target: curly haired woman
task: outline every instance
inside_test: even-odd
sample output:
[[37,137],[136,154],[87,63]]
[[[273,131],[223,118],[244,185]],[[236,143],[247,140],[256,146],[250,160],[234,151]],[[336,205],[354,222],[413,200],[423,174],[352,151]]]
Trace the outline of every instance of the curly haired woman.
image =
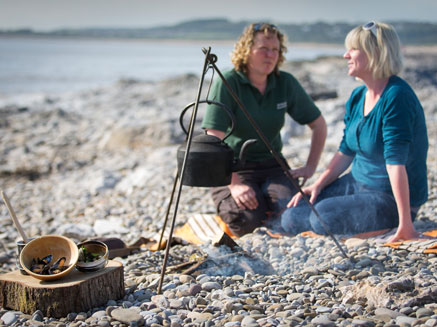
[[[312,131],[311,145],[306,165],[300,168],[290,171],[293,177],[307,179],[314,174],[322,152],[327,134],[325,121],[321,113],[296,79],[291,74],[278,70],[285,59],[284,54],[286,52],[285,37],[275,25],[264,23],[250,24],[240,37],[231,56],[234,68],[224,73],[225,78],[263,132],[277,153],[281,153],[282,143],[280,131],[284,125],[286,114],[300,124],[309,126]],[[236,118],[235,130],[225,141],[234,151],[237,156],[243,143],[249,139],[258,139],[257,143],[247,148],[247,161],[243,170],[233,173],[231,185],[214,188],[212,194],[218,213],[234,234],[240,236],[252,232],[255,228],[272,222],[286,206],[287,202],[297,191],[249,122],[221,80],[217,80],[213,85],[210,98],[222,103],[232,110]],[[230,127],[230,120],[220,107],[211,104],[207,109],[202,126],[210,134],[222,138]]]

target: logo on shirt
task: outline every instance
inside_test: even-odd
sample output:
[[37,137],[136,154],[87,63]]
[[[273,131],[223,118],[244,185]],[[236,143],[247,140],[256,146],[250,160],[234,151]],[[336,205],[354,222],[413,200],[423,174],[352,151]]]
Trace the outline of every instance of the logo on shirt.
[[286,102],[277,103],[277,108],[275,109],[280,110],[285,109],[287,106],[287,102],[285,101]]

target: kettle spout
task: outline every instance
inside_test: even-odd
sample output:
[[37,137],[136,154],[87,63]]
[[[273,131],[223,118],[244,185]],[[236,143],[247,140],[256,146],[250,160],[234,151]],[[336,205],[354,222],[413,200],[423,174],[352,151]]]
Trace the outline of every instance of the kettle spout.
[[246,152],[248,147],[257,142],[257,139],[250,139],[246,141],[245,141],[242,146],[240,151],[239,158],[234,164],[233,167],[233,171],[237,171],[243,169],[245,165],[246,160],[245,155]]

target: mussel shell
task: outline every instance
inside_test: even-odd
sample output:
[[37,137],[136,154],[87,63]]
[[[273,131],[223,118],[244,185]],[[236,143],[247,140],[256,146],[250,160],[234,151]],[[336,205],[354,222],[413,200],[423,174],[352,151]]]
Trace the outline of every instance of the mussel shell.
[[66,259],[66,257],[60,257],[52,266],[52,268],[60,268],[64,266]]
[[40,260],[40,263],[47,264],[49,264],[51,261],[53,257],[53,256],[54,255],[50,254],[45,257],[41,259],[37,259]]
[[32,263],[30,270],[35,273],[40,274],[42,274],[44,268],[44,264],[42,264]]
[[66,259],[65,257],[61,257],[51,266],[49,270],[49,274],[56,274],[61,272],[67,268],[68,267],[64,267],[64,266]]

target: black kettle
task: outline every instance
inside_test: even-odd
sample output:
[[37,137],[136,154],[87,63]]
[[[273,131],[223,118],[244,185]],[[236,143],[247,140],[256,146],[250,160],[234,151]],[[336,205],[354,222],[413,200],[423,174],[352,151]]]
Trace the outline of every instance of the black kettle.
[[[235,122],[235,118],[232,112],[223,104],[215,101],[205,100],[198,103],[215,104],[224,109],[231,119],[231,127],[229,131],[222,140],[216,136],[203,134],[193,137],[185,165],[185,170],[182,184],[189,186],[206,187],[223,186],[231,184],[232,172],[240,170],[244,167],[245,158],[245,152],[248,146],[256,142],[256,138],[245,141],[241,149],[238,160],[234,160],[234,151],[223,141],[234,131]],[[185,141],[177,150],[178,173],[180,177],[187,145]],[[180,118],[180,124],[184,132],[188,134],[183,124],[183,117],[186,111],[196,103],[190,103],[182,112]]]

